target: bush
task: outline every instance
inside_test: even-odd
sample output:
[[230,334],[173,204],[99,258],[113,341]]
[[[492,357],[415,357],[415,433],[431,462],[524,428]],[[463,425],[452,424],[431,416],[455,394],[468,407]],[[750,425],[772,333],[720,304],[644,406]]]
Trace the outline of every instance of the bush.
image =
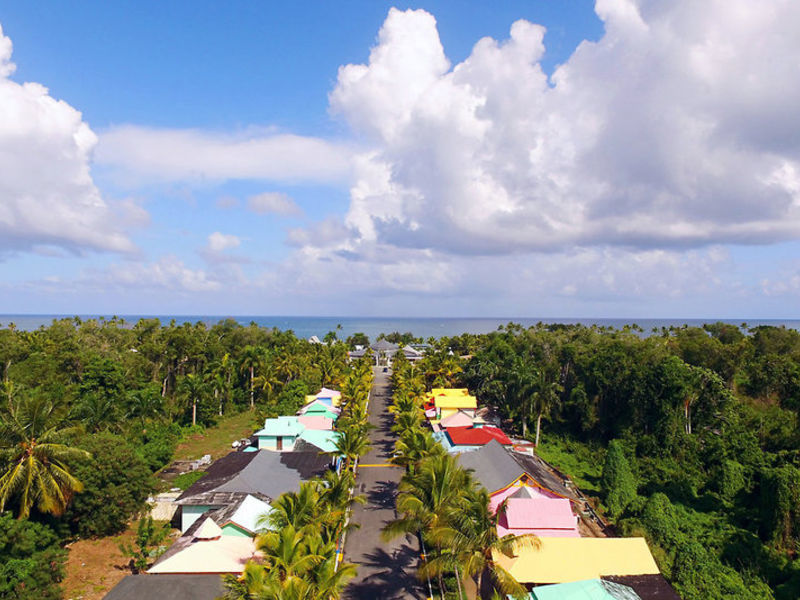
[[602,483],[606,496],[605,504],[611,517],[615,519],[621,515],[625,509],[637,495],[637,485],[628,460],[623,450],[622,443],[618,440],[613,440],[609,445],[602,474]]
[[13,598],[19,600],[59,600],[61,596],[60,582],[63,576],[66,552],[59,547],[59,540],[55,533],[45,525],[25,520],[14,519],[10,513],[1,513],[0,518],[0,598]]
[[141,433],[141,441],[136,450],[137,454],[143,459],[153,473],[171,462],[177,445],[182,436],[180,426],[176,424],[164,425],[157,425],[153,424]]
[[86,436],[78,445],[91,453],[92,457],[77,464],[73,473],[84,485],[84,491],[75,497],[65,516],[73,532],[81,537],[106,536],[119,533],[125,529],[130,519],[146,507],[146,499],[154,489],[154,481],[148,466],[123,437],[107,433]]

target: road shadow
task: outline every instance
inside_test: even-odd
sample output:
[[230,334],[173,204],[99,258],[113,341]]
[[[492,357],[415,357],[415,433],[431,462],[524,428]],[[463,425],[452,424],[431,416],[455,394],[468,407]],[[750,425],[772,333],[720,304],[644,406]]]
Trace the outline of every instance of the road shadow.
[[418,559],[417,552],[406,543],[392,552],[387,552],[382,549],[377,549],[372,553],[365,556],[366,560],[359,566],[360,570],[370,571],[369,575],[360,580],[352,582],[344,591],[342,598],[346,600],[395,600],[424,597],[424,588],[421,582],[416,578],[416,567]]
[[394,481],[377,481],[375,486],[370,489],[366,494],[368,503],[368,510],[394,509],[395,505],[395,499],[397,495],[398,483]]

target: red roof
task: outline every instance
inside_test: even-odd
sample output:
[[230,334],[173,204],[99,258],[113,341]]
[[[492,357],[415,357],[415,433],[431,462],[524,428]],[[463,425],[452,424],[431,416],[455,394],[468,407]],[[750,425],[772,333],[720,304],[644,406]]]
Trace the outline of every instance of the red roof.
[[490,426],[479,427],[481,428],[469,427],[452,427],[445,430],[453,445],[475,445],[482,446],[494,439],[503,445],[511,445],[511,441],[500,429]]

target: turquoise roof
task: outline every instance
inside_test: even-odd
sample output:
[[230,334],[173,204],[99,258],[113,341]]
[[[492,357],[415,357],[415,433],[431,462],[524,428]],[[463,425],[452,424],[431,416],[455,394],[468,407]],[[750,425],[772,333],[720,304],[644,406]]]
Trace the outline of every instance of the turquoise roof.
[[300,438],[326,452],[334,452],[336,449],[336,441],[339,435],[337,432],[328,430],[313,430],[307,429],[300,434]]
[[530,594],[531,600],[642,600],[630,587],[596,579],[536,587]]
[[296,416],[282,416],[265,420],[264,428],[254,434],[257,436],[280,436],[285,437],[298,436],[304,430],[304,426],[300,424]]

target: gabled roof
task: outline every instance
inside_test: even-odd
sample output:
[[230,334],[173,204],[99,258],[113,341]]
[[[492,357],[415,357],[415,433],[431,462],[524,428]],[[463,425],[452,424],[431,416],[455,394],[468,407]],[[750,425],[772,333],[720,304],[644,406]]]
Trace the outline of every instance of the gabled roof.
[[342,393],[338,390],[334,390],[324,387],[316,394],[316,398],[336,398],[341,397]]
[[629,587],[602,581],[598,579],[591,579],[582,581],[542,586],[534,588],[530,595],[533,600],[641,600],[639,596]]
[[298,411],[298,415],[304,415],[310,413],[329,413],[333,419],[337,418],[340,412],[340,409],[333,407],[325,403],[322,399],[316,399],[306,404]]
[[481,446],[489,443],[490,441],[495,440],[501,444],[510,446],[512,442],[500,429],[491,426],[479,427],[481,428],[469,427],[450,427],[444,431],[454,446],[466,445],[475,446]]
[[[279,453],[263,450],[252,453],[232,453],[220,459],[211,465],[205,475],[186,490],[178,499],[179,504],[191,504],[192,497],[202,494],[228,492],[237,492],[249,494],[262,494],[271,499],[277,498],[280,494],[297,489],[301,482],[323,474],[330,466],[330,458],[315,452],[287,452]],[[250,460],[242,461],[238,456],[246,456]],[[238,457],[233,460],[228,457]]]
[[570,500],[561,498],[517,498],[509,497],[506,502],[506,517],[509,529],[563,529],[568,530],[577,529],[577,520],[572,510]]
[[300,424],[297,416],[280,416],[276,418],[265,419],[264,428],[254,434],[257,436],[271,436],[294,437],[298,436],[303,431],[304,426]]
[[505,569],[519,582],[523,584],[565,583],[611,575],[629,575],[658,574],[659,570],[644,538],[605,538],[541,537],[539,549],[519,548],[516,552],[516,557],[512,558],[500,553],[494,553],[494,560]]
[[252,533],[258,532],[259,527],[259,523],[268,513],[272,511],[270,504],[253,496],[248,494],[236,507],[235,511],[224,521],[219,524],[223,526],[232,523]]
[[103,600],[140,600],[144,598],[178,600],[214,600],[224,594],[224,589],[222,578],[218,575],[183,575],[167,574],[154,577],[144,574],[129,575],[122,579],[109,593],[104,596]]
[[254,540],[250,537],[224,536],[211,540],[203,540],[184,536],[176,541],[173,547],[178,546],[175,552],[165,553],[147,572],[151,574],[175,573],[188,574],[193,573],[240,574],[249,560],[256,557],[257,552]]
[[336,449],[336,441],[339,435],[337,432],[328,430],[318,430],[306,429],[300,436],[301,439],[319,448],[324,452],[334,452]]
[[474,478],[491,494],[505,488],[525,474],[524,470],[508,453],[499,442],[493,440],[474,451],[458,455],[457,458],[462,467],[473,471]]
[[473,425],[474,421],[472,417],[464,411],[459,409],[458,411],[442,419],[439,424],[442,428],[457,427],[469,427]]
[[629,587],[634,590],[639,597],[643,600],[682,600],[672,587],[661,574],[646,574],[644,575],[610,576],[602,578],[604,582],[611,582],[621,584]]
[[222,536],[222,531],[218,524],[210,517],[206,517],[202,522],[199,528],[194,533],[193,537],[197,540],[211,540],[216,539]]
[[298,417],[298,421],[305,429],[320,430],[333,430],[333,419],[320,414],[311,413],[311,414],[302,415]]
[[477,401],[476,397],[467,395],[440,395],[434,397],[434,405],[440,409],[450,409],[454,408],[461,409],[477,409]]
[[374,351],[381,351],[386,352],[399,349],[399,346],[384,339],[383,339],[371,344],[370,348]]

